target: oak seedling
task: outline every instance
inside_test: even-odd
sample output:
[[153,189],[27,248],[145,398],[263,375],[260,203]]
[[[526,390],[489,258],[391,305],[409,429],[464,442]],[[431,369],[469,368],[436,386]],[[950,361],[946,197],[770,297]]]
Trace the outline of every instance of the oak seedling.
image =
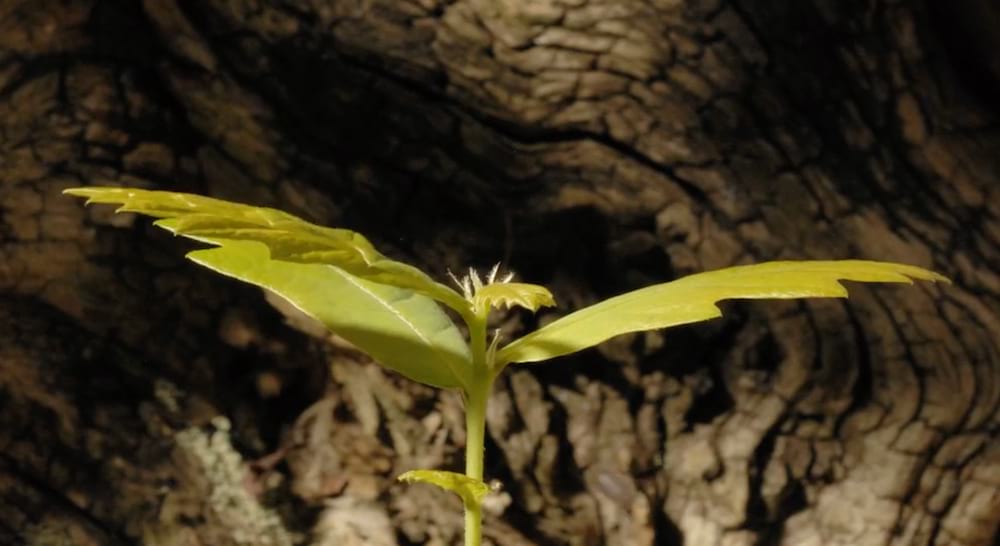
[[[533,312],[556,303],[545,286],[511,281],[511,275],[500,275],[496,267],[484,277],[472,270],[461,279],[453,277],[458,290],[438,282],[419,269],[384,256],[363,236],[353,231],[316,225],[279,210],[242,204],[191,194],[126,188],[90,187],[65,190],[67,194],[87,198],[87,203],[117,204],[117,212],[131,212],[156,217],[155,225],[177,234],[212,246],[187,253],[188,258],[219,273],[273,291],[387,367],[417,382],[461,393],[465,404],[467,430],[464,474],[434,470],[413,470],[400,476],[401,480],[426,482],[456,493],[465,507],[465,546],[481,545],[482,500],[491,490],[483,479],[486,404],[495,378],[510,364],[539,362],[589,348],[617,335],[698,322],[722,316],[717,302],[729,299],[782,299],[827,297],[847,298],[848,292],[839,280],[912,284],[913,279],[948,282],[946,277],[919,267],[895,263],[855,260],[825,261],[779,261],[740,266],[696,274],[623,294],[571,313],[518,339],[501,345],[499,333],[488,336],[487,319],[493,307],[521,307]],[[451,309],[465,324],[469,335],[463,335],[443,308]]]

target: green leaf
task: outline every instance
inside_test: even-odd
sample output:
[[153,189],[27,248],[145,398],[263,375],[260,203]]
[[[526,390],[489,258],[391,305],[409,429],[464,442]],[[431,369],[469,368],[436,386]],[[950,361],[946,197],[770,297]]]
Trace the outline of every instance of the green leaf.
[[482,499],[491,492],[490,486],[481,481],[455,472],[431,470],[413,470],[400,475],[397,479],[408,483],[417,482],[428,483],[457,494],[463,501],[466,506],[481,506]]
[[477,312],[494,307],[507,306],[505,307],[520,306],[534,312],[542,306],[554,306],[555,302],[553,296],[549,290],[542,286],[533,284],[508,282],[506,283],[496,283],[488,284],[477,289],[473,297],[473,307]]
[[950,282],[945,276],[914,266],[872,261],[846,260],[842,261],[782,261],[735,267],[692,275],[678,280],[641,289],[606,300],[563,317],[503,347],[496,355],[496,366],[514,362],[536,362],[582,350],[624,333],[662,328],[712,319],[723,315],[715,303],[728,299],[783,299],[817,297],[847,297],[847,291],[838,281],[912,283],[912,279]]
[[225,241],[221,247],[190,252],[188,258],[220,273],[273,291],[307,314],[315,318],[386,366],[415,381],[442,388],[458,388],[467,384],[471,366],[471,355],[467,344],[450,319],[434,301],[410,290],[360,279],[334,266],[319,264],[304,264],[270,259],[266,245],[253,241]]
[[355,276],[371,281],[408,289],[444,303],[466,317],[471,306],[463,296],[445,285],[437,282],[415,267],[390,259],[378,252],[366,238],[353,231],[316,225],[276,209],[246,205],[193,194],[125,188],[101,187],[65,189],[66,194],[88,198],[87,203],[121,204],[117,212],[133,212],[159,218],[156,224],[178,235],[213,244],[220,244],[224,240],[239,240],[256,241],[267,246],[271,259],[302,263],[314,263],[334,265]]

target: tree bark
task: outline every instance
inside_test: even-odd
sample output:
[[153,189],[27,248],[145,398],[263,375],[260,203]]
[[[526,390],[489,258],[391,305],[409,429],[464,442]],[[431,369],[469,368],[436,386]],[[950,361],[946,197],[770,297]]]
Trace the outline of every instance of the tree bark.
[[67,186],[116,184],[195,192],[285,209],[314,221],[362,231],[384,251],[439,275],[501,261],[522,279],[551,286],[561,306],[536,318],[511,313],[496,319],[508,338],[600,298],[693,272],[768,259],[882,258],[932,268],[954,279],[953,286],[851,287],[851,301],[726,303],[724,321],[613,340],[597,349],[540,366],[518,367],[499,381],[488,417],[487,476],[504,484],[487,508],[486,538],[501,545],[1000,545],[1000,177],[998,119],[1000,9],[989,2],[626,0],[376,0],[350,2],[2,0],[0,18],[0,541],[16,544],[455,544],[462,528],[459,501],[428,487],[395,484],[394,475],[412,468],[461,468],[462,400],[393,376],[258,291],[215,276],[182,259],[189,245],[137,219],[62,197]]

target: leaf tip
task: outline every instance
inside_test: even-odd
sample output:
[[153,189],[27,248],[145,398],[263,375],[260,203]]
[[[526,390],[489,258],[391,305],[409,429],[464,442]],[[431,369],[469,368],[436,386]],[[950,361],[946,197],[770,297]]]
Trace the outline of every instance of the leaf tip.
[[931,274],[931,278],[927,279],[933,282],[940,282],[949,285],[953,285],[953,281],[948,277],[942,274],[938,273],[934,271],[929,271]]
[[88,205],[94,202],[94,193],[92,188],[84,187],[78,187],[74,188],[69,188],[62,190],[61,194],[76,197],[87,198],[83,205]]

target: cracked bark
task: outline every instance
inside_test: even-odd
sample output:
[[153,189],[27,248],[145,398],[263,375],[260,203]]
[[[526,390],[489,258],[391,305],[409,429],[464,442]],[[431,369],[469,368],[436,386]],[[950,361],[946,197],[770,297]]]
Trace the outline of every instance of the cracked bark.
[[[198,192],[284,208],[311,219],[370,233],[381,248],[439,273],[504,260],[524,278],[552,285],[563,312],[619,292],[700,270],[765,259],[858,257],[904,261],[940,270],[957,281],[950,288],[853,288],[851,302],[729,304],[728,319],[682,330],[626,337],[567,360],[516,370],[499,383],[489,417],[487,476],[505,483],[487,518],[488,538],[498,544],[686,544],[691,545],[996,544],[1000,506],[1000,275],[1000,202],[996,97],[1000,72],[993,58],[1000,12],[984,0],[944,5],[873,0],[854,2],[507,0],[324,2],[5,0],[0,5],[0,532],[4,543],[214,544],[452,544],[461,529],[457,502],[429,489],[394,485],[391,476],[410,467],[458,468],[463,437],[460,400],[398,379],[266,303],[261,294],[200,271],[181,259],[187,246],[131,218],[83,208],[58,194],[69,185],[116,183]],[[535,324],[531,317],[508,316],[502,322],[511,334]]]

